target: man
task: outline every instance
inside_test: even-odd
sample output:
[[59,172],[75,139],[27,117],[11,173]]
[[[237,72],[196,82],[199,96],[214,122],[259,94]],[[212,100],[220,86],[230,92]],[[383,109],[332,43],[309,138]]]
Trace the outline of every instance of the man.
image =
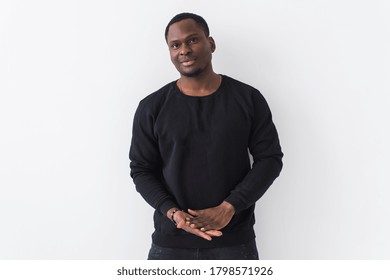
[[[202,17],[189,13],[182,13],[174,17],[166,27],[165,38],[169,48],[171,60],[180,74],[179,79],[166,85],[141,101],[134,117],[133,134],[130,152],[130,161],[131,175],[138,191],[149,204],[156,209],[154,215],[155,230],[152,236],[152,247],[149,252],[148,259],[258,259],[253,226],[255,202],[261,197],[279,174],[282,167],[282,154],[277,134],[268,105],[259,91],[252,87],[227,76],[214,73],[212,65],[212,54],[216,48],[215,40],[209,36],[209,26]],[[251,169],[248,148],[254,161]]]

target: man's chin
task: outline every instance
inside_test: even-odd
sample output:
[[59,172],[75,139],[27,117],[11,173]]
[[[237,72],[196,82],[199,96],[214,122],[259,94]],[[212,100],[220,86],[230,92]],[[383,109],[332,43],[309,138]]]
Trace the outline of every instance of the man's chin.
[[197,69],[199,70],[189,71],[179,71],[181,75],[189,78],[192,78],[200,76],[200,74],[204,71],[201,69]]

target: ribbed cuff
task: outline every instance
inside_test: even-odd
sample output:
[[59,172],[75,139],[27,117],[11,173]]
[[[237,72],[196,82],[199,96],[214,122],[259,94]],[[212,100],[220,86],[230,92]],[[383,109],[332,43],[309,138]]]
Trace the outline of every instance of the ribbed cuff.
[[164,202],[159,206],[159,211],[165,216],[167,215],[167,211],[172,208],[176,208],[180,209],[175,202],[168,200]]
[[237,198],[232,195],[231,195],[224,200],[229,203],[233,206],[235,210],[235,214],[237,214],[243,210],[247,208],[244,203],[243,203]]

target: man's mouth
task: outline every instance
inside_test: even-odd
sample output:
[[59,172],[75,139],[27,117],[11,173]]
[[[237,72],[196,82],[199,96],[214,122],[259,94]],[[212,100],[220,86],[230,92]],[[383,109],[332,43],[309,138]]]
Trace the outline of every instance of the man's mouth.
[[193,65],[195,62],[195,60],[185,60],[187,61],[182,61],[181,64],[186,67]]

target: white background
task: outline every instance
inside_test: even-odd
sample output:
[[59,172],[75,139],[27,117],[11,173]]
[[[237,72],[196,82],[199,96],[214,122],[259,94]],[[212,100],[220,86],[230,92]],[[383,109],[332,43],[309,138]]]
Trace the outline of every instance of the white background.
[[295,1],[281,0],[231,1],[94,1],[90,0],[44,1],[1,1],[0,12],[0,259],[145,259],[150,245],[152,229],[152,210],[135,190],[129,175],[128,153],[131,136],[132,117],[140,99],[179,76],[170,61],[163,34],[166,24],[175,14],[185,11],[198,13],[207,20],[217,45],[213,60],[215,70],[255,86],[262,92],[271,107],[285,156],[282,174],[258,203],[256,229],[261,259],[390,259],[390,181],[389,177],[390,59],[390,10],[386,0],[354,1],[341,0]]

